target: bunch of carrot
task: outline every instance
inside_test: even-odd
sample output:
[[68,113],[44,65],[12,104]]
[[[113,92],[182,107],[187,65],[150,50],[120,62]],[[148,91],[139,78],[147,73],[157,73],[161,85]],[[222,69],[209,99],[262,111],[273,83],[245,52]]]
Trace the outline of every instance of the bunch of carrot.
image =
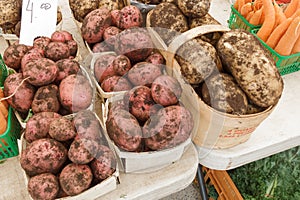
[[0,88],[0,135],[4,133],[5,133],[5,132],[7,128],[8,111],[8,104],[6,100],[2,100],[2,99],[4,96],[2,88]]
[[257,36],[278,53],[285,56],[293,54],[300,52],[300,0],[291,0],[291,1],[284,10],[279,6],[275,0],[237,0],[234,4],[234,8],[238,10],[242,16],[246,18],[248,22],[254,25],[262,25],[258,32],[257,31]]

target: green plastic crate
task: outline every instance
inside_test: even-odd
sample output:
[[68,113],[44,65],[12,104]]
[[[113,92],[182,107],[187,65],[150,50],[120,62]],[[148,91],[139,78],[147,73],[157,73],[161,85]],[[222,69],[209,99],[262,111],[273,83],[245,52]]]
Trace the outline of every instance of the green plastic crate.
[[259,29],[255,29],[250,32],[255,36],[255,37],[259,39],[259,40],[262,44],[271,54],[275,61],[277,67],[281,75],[284,75],[292,73],[300,70],[300,52],[298,53],[287,56],[284,56],[279,54],[273,49],[269,46],[256,35],[256,34]]
[[260,28],[262,26],[260,25],[253,25],[248,22],[233,6],[232,4],[231,7],[231,12],[230,17],[228,23],[230,29],[243,29],[250,32],[251,30]]
[[8,75],[9,73],[7,68],[5,64],[1,55],[0,53],[0,87],[3,87],[4,81]]
[[8,121],[7,128],[6,132],[0,135],[0,160],[2,160],[19,155],[18,142],[17,142],[20,137],[21,131],[21,127],[17,120],[12,108],[10,107],[9,106]]

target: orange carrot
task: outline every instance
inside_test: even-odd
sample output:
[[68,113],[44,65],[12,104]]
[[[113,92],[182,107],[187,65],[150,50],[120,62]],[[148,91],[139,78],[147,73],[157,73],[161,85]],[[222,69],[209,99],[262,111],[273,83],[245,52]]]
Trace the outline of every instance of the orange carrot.
[[240,14],[244,17],[245,17],[249,14],[248,13],[252,11],[252,4],[251,3],[247,3],[243,5],[241,9]]
[[272,0],[263,0],[263,11],[265,15],[265,18],[263,23],[261,27],[257,33],[257,36],[263,40],[264,41],[266,41],[269,36],[273,30],[275,22],[275,11],[274,7],[272,3]]
[[253,2],[254,10],[259,10],[262,6],[263,5],[262,0],[256,0]]
[[293,48],[300,34],[300,16],[294,18],[286,31],[279,41],[274,50],[281,55],[282,55],[286,56],[291,54]]
[[253,16],[249,19],[249,23],[253,25],[258,25],[260,24],[260,20],[262,15],[263,7],[262,8],[254,12]]
[[246,17],[246,19],[249,23],[250,18],[254,15],[254,11],[252,9],[251,13],[250,11]]
[[299,53],[300,51],[300,38],[299,36],[293,47],[291,54]]
[[7,128],[7,121],[4,115],[0,112],[0,135],[4,133],[5,133],[5,132]]
[[282,22],[286,20],[286,17],[284,13],[283,12],[282,8],[280,7],[279,6],[276,2],[277,1],[273,0],[273,2],[275,10],[275,27],[282,23]]
[[280,39],[284,34],[290,25],[292,21],[292,18],[289,18],[287,19],[282,23],[277,26],[270,35],[266,42],[266,44],[270,46],[270,47],[274,49]]
[[240,12],[242,7],[245,3],[245,0],[239,0],[238,6],[238,10],[240,14]]
[[284,13],[287,18],[293,15],[297,10],[298,8],[299,10],[300,5],[299,0],[291,0],[291,1],[286,8],[284,12]]

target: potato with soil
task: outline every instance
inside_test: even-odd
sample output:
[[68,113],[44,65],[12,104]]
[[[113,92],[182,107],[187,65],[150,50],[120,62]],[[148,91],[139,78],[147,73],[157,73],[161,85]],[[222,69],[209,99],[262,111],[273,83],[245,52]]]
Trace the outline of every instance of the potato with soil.
[[58,86],[57,86],[53,84],[49,84],[49,85],[39,87],[36,92],[31,106],[33,113],[44,112],[58,112],[60,108],[60,103],[58,99]]
[[4,87],[3,91],[6,98],[7,97],[13,94],[14,94],[12,97],[7,99],[7,101],[10,105],[14,109],[19,112],[24,113],[28,112],[31,107],[32,102],[36,91],[35,87],[28,82],[27,80],[23,81],[24,79],[22,73],[13,73],[15,74],[11,74],[5,79],[4,83]]
[[79,62],[73,59],[65,58],[67,59],[62,59],[57,61],[56,64],[58,68],[58,73],[56,78],[55,81],[56,82],[58,83],[69,75],[74,74],[76,74],[80,72],[80,66]]
[[90,82],[85,76],[78,74],[71,74],[62,80],[59,86],[59,99],[62,106],[69,110],[71,112],[77,112],[81,110],[86,109],[92,104],[93,98],[93,90],[92,86]]
[[145,60],[145,61],[158,66],[161,68],[161,72],[164,68],[164,66],[166,62],[162,54],[158,52],[153,52],[155,53],[151,53]]
[[125,55],[133,62],[139,62],[145,60],[151,53],[153,49],[154,45],[152,41],[151,37],[147,30],[148,29],[137,27],[133,27],[124,30],[119,34],[117,36],[114,48],[117,54],[120,55]]
[[98,53],[110,51],[114,50],[111,48],[113,47],[111,47],[104,41],[96,43],[93,45],[92,45],[91,49],[93,53]]
[[172,105],[174,106],[169,106],[161,109],[155,114],[151,116],[149,120],[147,120],[143,127],[143,136],[145,139],[145,143],[147,147],[153,150],[160,150],[173,147],[185,141],[189,138],[194,125],[191,113],[184,107],[180,105]]
[[26,124],[26,128],[24,134],[24,138],[25,138],[27,142],[33,142],[33,141],[38,139],[50,137],[48,135],[51,122],[56,119],[61,117],[61,115],[57,113],[53,112],[41,112],[35,114],[30,118],[29,119]]
[[119,9],[122,9],[124,7],[124,3],[123,0],[99,0],[99,2],[98,7],[100,8],[101,7],[105,7],[109,9],[111,11]]
[[103,34],[105,29],[111,25],[111,17],[110,12],[107,8],[103,7],[92,11],[86,15],[82,23],[81,29],[81,33],[84,40],[88,43],[95,43],[99,42],[103,40]]
[[161,68],[156,65],[146,62],[138,62],[129,70],[127,76],[131,83],[136,86],[143,85],[147,86],[151,86],[152,82],[159,76],[163,74],[162,73]]
[[95,159],[91,161],[90,166],[93,173],[94,178],[99,181],[104,180],[110,177],[116,170],[116,166],[117,162],[115,157],[114,154],[110,148],[104,145],[100,145],[98,149],[97,155],[96,155]]
[[34,39],[33,43],[33,47],[35,48],[42,49],[40,50],[45,51],[46,46],[51,42],[51,38],[44,36],[40,36],[42,37],[38,37]]
[[116,37],[121,31],[122,30],[117,27],[114,26],[110,26],[105,29],[103,34],[103,38],[106,43],[107,44],[112,47],[114,47],[116,39]]
[[181,46],[179,48],[176,53],[175,58],[178,62],[180,66],[181,73],[183,77],[188,83],[193,84],[198,84],[203,82],[207,78],[215,71],[218,69],[217,64],[218,61],[216,51],[213,46],[208,43],[203,41],[199,38],[195,38],[186,42]]
[[127,29],[133,27],[141,27],[143,23],[143,18],[140,10],[136,6],[130,5],[128,5],[126,6],[120,10],[120,20],[116,22],[118,27],[121,29]]
[[113,75],[115,76],[111,76],[103,80],[103,82],[101,84],[101,88],[106,92],[111,92],[126,91],[131,89],[132,87],[131,83],[129,82],[127,78],[120,76],[119,76]]
[[57,174],[67,159],[67,150],[63,144],[53,139],[47,138],[42,139],[36,140],[29,144],[22,152],[20,156],[20,162],[21,166],[29,176],[32,176],[44,173],[50,173]]
[[23,57],[29,49],[26,45],[20,44],[13,44],[6,48],[3,54],[3,59],[6,66],[16,70],[20,69],[21,65],[21,61]]
[[22,71],[24,79],[28,77],[28,82],[33,85],[36,86],[42,86],[47,85],[51,83],[56,79],[58,71],[58,68],[55,62],[47,58],[40,58],[32,60],[25,65],[23,71]]
[[152,100],[151,92],[150,88],[149,88],[145,86],[136,86],[125,94],[123,99],[124,101],[124,105],[128,107],[129,112],[137,118],[139,122],[144,122],[149,119],[150,115],[151,115],[151,111],[153,111],[155,103],[153,99]]
[[28,62],[36,59],[43,58],[44,56],[44,51],[38,48],[33,48],[31,49],[25,53],[26,54],[22,57],[21,62],[21,70],[22,72],[25,66]]
[[90,187],[93,177],[92,171],[88,165],[83,165],[72,163],[69,164],[63,168],[59,176],[59,182],[61,187],[66,194],[72,196],[79,194],[86,190]]
[[72,13],[74,17],[77,21],[82,22],[86,15],[92,11],[97,9],[98,7],[98,0],[69,0],[69,4],[72,11]]
[[202,98],[204,102],[216,109],[223,112],[238,115],[246,114],[248,105],[248,101],[246,95],[237,84],[232,76],[228,74],[222,73],[217,73],[208,78],[204,83],[202,87]]
[[182,89],[180,84],[177,79],[167,75],[162,75],[158,77],[157,77],[152,84],[151,89],[151,95],[153,99],[156,103],[161,105],[164,106],[168,106],[177,104],[180,98],[182,93]]
[[52,120],[49,126],[49,130],[48,132],[51,138],[61,142],[67,141],[73,139],[74,139],[77,134],[77,133],[73,124],[71,120],[65,117],[59,117]]
[[268,107],[276,104],[280,99],[283,89],[284,84],[281,76],[270,53],[266,51],[259,41],[254,35],[242,30],[230,30],[232,31],[225,32],[218,42],[217,49],[222,61],[230,71],[236,81],[241,88],[247,95],[250,100],[255,104],[261,107]]
[[45,57],[50,59],[54,61],[55,62],[59,60],[69,58],[71,54],[69,47],[66,43],[61,42],[57,42],[51,41],[45,48]]
[[0,9],[1,7],[0,14],[0,26],[2,29],[4,33],[13,33],[14,28],[17,23],[21,20],[21,16],[22,2],[21,0],[1,0],[0,3]]
[[116,145],[117,146],[122,149],[126,151],[132,151],[130,152],[139,151],[141,147],[142,135],[142,130],[136,118],[129,112],[125,110],[119,109],[121,110],[114,110],[114,112],[110,112],[111,115],[107,118],[110,119],[106,121],[106,126],[107,132],[109,136]]
[[30,178],[29,179],[27,187],[29,193],[33,200],[53,200],[57,197],[59,190],[59,183],[58,179],[54,174],[50,173],[44,173],[32,177]]
[[111,76],[116,75],[116,72],[114,71],[113,62],[115,60],[116,56],[115,54],[102,54],[104,55],[100,55],[96,58],[93,68],[94,66],[94,75],[98,83],[102,83],[104,79],[105,79]]
[[128,57],[124,55],[119,55],[114,59],[113,64],[113,68],[116,74],[122,76],[126,74],[131,68],[132,67],[130,59]]
[[185,16],[190,17],[201,17],[205,16],[208,12],[210,7],[211,0],[199,0],[195,1],[187,0],[177,0],[177,4],[179,8],[183,13]]

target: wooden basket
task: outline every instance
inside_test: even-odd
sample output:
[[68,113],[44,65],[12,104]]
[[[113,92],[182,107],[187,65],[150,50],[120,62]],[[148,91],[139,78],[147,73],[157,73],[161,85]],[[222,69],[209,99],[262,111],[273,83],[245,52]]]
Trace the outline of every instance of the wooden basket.
[[209,148],[217,148],[215,149],[229,148],[235,146],[248,140],[251,134],[259,125],[262,121],[268,117],[270,113],[274,110],[275,106],[272,106],[259,113],[243,115],[234,115],[221,112],[209,106],[201,100],[190,84],[185,83],[180,71],[180,66],[174,57],[178,48],[187,41],[204,34],[212,32],[225,32],[230,30],[226,27],[221,25],[204,25],[191,29],[175,38],[170,44],[164,54],[166,57],[167,69],[167,73],[172,76],[177,78],[183,87],[187,94],[187,96],[190,100],[191,104],[188,104],[188,109],[191,110],[193,115],[198,123],[198,129],[196,133],[193,137],[193,141],[196,145]]

